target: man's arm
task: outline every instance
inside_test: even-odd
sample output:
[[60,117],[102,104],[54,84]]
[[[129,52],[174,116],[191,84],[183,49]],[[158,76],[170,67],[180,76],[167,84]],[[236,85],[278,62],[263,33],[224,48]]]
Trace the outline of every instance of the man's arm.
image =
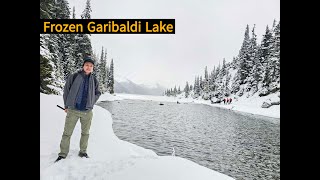
[[69,108],[66,106],[66,101],[72,84],[72,79],[73,75],[71,75],[73,74],[69,75],[66,81],[64,88],[63,95],[64,105],[65,109]]
[[95,100],[94,104],[97,102],[101,94],[100,90],[99,89],[99,83],[97,79],[94,80],[96,80],[95,83],[96,81],[95,86]]

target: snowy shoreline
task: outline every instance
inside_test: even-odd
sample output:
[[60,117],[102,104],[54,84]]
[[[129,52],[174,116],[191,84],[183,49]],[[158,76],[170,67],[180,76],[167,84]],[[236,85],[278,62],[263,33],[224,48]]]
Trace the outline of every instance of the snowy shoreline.
[[215,107],[227,109],[234,111],[238,113],[245,113],[253,115],[261,116],[269,118],[275,118],[280,119],[280,105],[274,105],[268,108],[261,108],[262,103],[269,99],[273,99],[277,98],[277,94],[271,94],[267,96],[263,97],[254,96],[247,98],[244,96],[234,101],[230,104],[226,105],[222,104],[213,104],[208,100],[199,100],[190,98],[178,97],[158,96],[144,95],[130,94],[126,94],[116,93],[115,95],[105,94],[100,99],[100,101],[110,101],[127,99],[144,100],[149,100],[161,102],[175,102],[179,101],[179,103],[192,103],[203,104]]
[[[56,159],[59,151],[59,145],[64,126],[65,112],[55,106],[63,104],[62,96],[52,95],[48,95],[40,93],[40,179],[44,180],[48,179],[100,179],[125,180],[129,179],[150,180],[150,179],[157,180],[169,179],[180,180],[192,180],[196,179],[207,180],[228,180],[233,178],[195,163],[189,160],[180,157],[172,156],[159,156],[154,152],[125,141],[119,139],[114,133],[112,127],[112,118],[110,112],[99,106],[95,106],[93,110],[94,114],[91,127],[88,150],[89,159],[82,159],[77,156],[79,149],[79,141],[81,134],[81,127],[78,121],[70,141],[70,152],[66,159],[62,160],[57,163],[52,163]],[[106,94],[101,97],[100,101],[110,100],[111,101],[123,99],[122,98]]]

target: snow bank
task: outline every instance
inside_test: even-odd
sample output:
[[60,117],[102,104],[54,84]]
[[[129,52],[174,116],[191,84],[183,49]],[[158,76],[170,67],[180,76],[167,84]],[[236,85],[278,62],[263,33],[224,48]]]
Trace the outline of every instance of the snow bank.
[[[174,156],[158,156],[152,151],[121,140],[116,137],[112,128],[112,119],[110,113],[106,110],[98,106],[94,106],[94,116],[91,127],[88,149],[89,159],[83,159],[77,156],[79,149],[79,143],[81,130],[80,123],[78,122],[71,138],[70,151],[67,158],[56,163],[53,163],[59,152],[59,144],[63,131],[65,115],[64,111],[56,107],[56,105],[63,105],[62,97],[54,95],[45,95],[40,93],[40,178],[43,180],[86,179],[90,180],[99,179],[126,180],[130,179],[145,180],[170,180],[192,180],[196,179],[207,180],[233,179],[233,178],[199,165],[189,160]],[[101,100],[107,100],[110,95],[102,95]],[[113,97],[112,101],[118,99],[117,95]]]

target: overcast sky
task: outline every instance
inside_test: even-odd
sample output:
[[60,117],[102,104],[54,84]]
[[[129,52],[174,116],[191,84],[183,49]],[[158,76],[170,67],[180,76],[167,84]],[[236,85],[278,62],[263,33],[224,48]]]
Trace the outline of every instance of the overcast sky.
[[[100,53],[102,47],[107,48],[108,54],[108,63],[112,57],[115,65],[115,75],[125,77],[136,83],[159,83],[167,87],[179,86],[183,89],[185,85],[186,81],[194,83],[194,79],[196,75],[203,75],[205,66],[208,66],[209,72],[225,58],[227,62],[232,61],[233,56],[237,56],[243,40],[246,26],[248,24],[251,31],[254,24],[256,24],[255,30],[259,44],[265,31],[267,25],[272,26],[273,20],[280,21],[280,0],[191,0],[160,0],[156,1],[152,0],[118,0],[114,1],[104,0],[91,0],[92,19],[135,18],[166,18],[175,19],[175,34],[148,34],[144,35],[132,34],[93,34],[91,37],[94,52]],[[79,18],[85,6],[86,0],[68,0],[71,10],[74,5],[76,9],[76,17]]]

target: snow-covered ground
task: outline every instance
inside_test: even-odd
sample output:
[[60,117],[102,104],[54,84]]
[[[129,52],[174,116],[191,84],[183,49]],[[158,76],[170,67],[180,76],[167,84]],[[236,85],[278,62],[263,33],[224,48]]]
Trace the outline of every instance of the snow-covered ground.
[[181,103],[197,103],[206,104],[212,106],[230,109],[236,111],[248,113],[270,117],[276,118],[280,118],[280,105],[274,105],[268,108],[262,108],[261,105],[265,102],[269,102],[280,101],[280,99],[276,93],[268,95],[269,96],[260,97],[256,94],[248,98],[247,98],[246,94],[236,99],[233,98],[233,100],[231,104],[226,105],[222,103],[218,104],[213,104],[208,100],[199,99],[199,100],[191,98],[185,98],[182,96],[175,97],[161,96],[136,95],[133,94],[118,94],[113,95],[106,94],[101,98],[107,98],[113,96],[112,98],[120,100],[123,99],[129,99],[150,100],[162,102],[175,102],[179,101]]
[[[71,138],[70,151],[67,158],[56,163],[53,163],[59,152],[59,146],[64,127],[65,113],[64,111],[56,107],[56,105],[63,106],[62,96],[40,94],[40,178],[43,180],[69,180],[73,179],[92,180],[98,179],[103,180],[172,180],[193,180],[197,179],[206,180],[234,179],[228,176],[199,165],[189,160],[174,156],[158,156],[152,151],[121,140],[116,137],[112,128],[112,118],[110,113],[106,110],[98,106],[94,106],[94,116],[92,122],[90,133],[89,144],[87,150],[90,158],[84,159],[77,156],[79,149],[79,142],[81,134],[80,122],[78,122]],[[99,100],[102,101],[108,100],[109,101],[118,100],[129,97],[135,97],[131,95],[117,95],[103,94]],[[157,99],[159,97],[147,96],[145,98],[153,98]],[[159,100],[167,99],[162,96]]]

